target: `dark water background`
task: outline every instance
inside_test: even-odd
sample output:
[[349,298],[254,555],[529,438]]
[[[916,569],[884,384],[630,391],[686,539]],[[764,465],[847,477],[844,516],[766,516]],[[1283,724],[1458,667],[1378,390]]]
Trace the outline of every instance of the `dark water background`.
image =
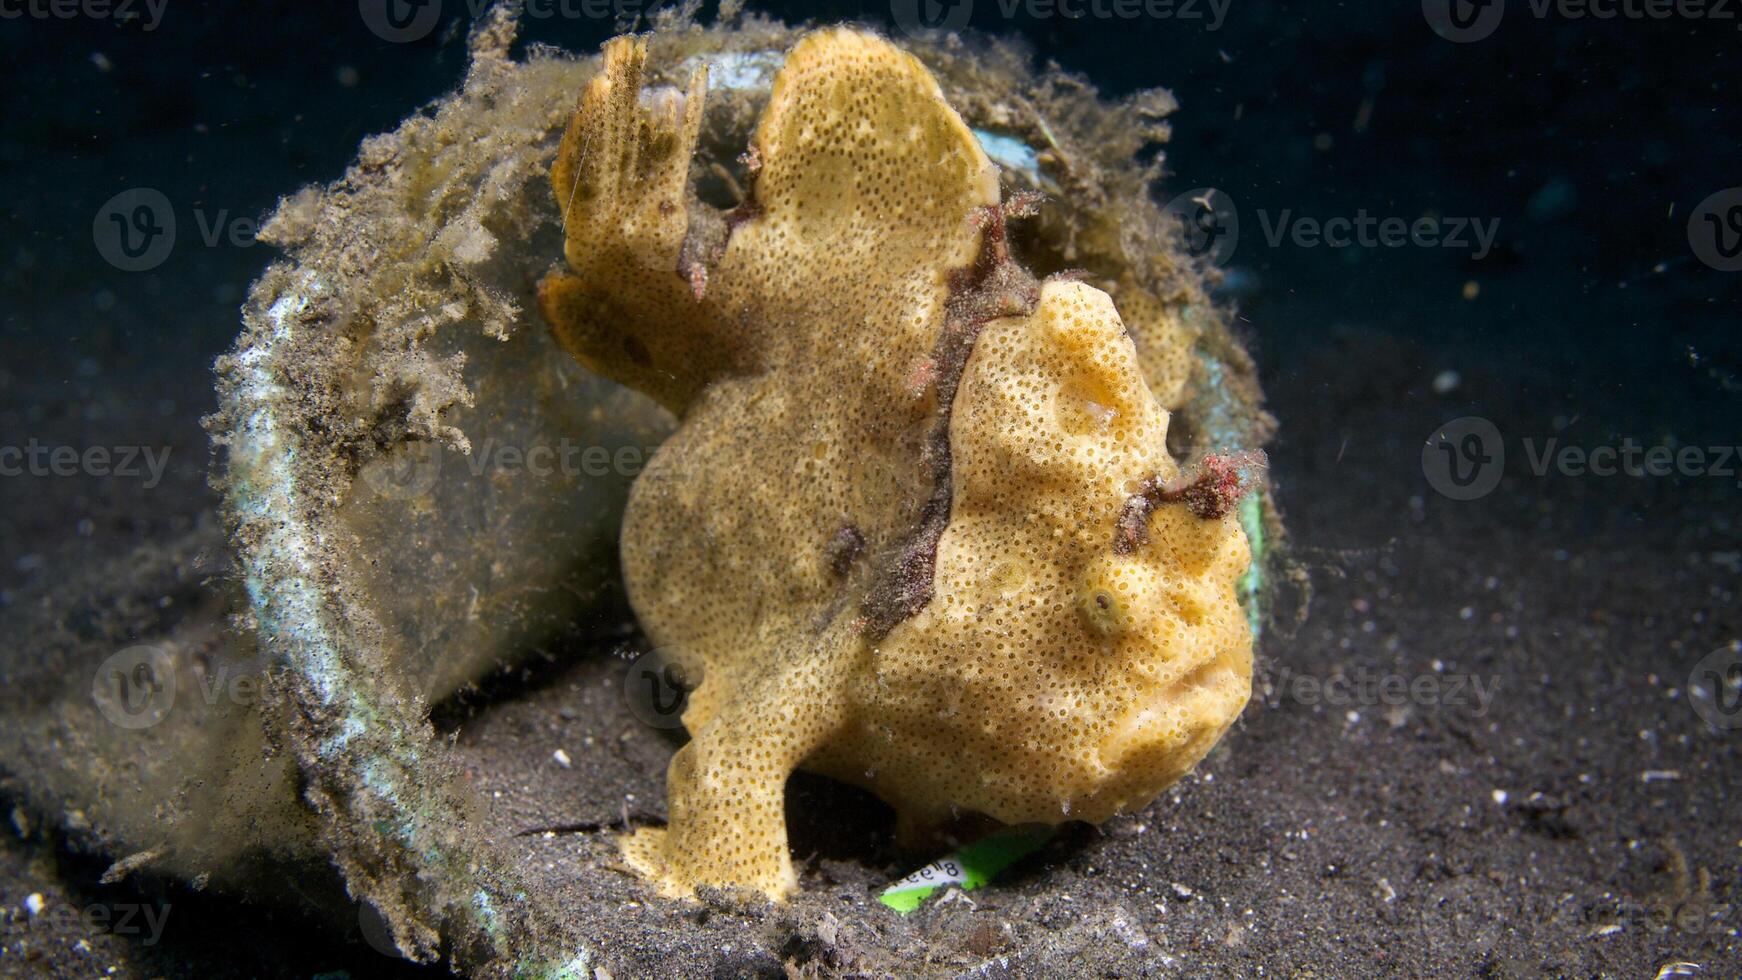
[[[1178,95],[1169,190],[1215,186],[1238,206],[1243,238],[1232,259],[1250,337],[1272,386],[1299,381],[1331,403],[1352,393],[1300,376],[1315,354],[1401,342],[1400,384],[1420,387],[1450,369],[1466,382],[1445,399],[1445,415],[1509,416],[1508,440],[1568,432],[1586,445],[1672,440],[1699,446],[1737,440],[1742,277],[1703,264],[1690,243],[1688,217],[1709,194],[1738,185],[1740,12],[1721,7],[1706,16],[1583,18],[1513,0],[1490,35],[1467,44],[1442,40],[1417,2],[1295,3],[1231,0],[1218,15],[1204,0],[1182,7],[1078,3],[1029,2],[961,1],[930,10],[945,19],[970,12],[972,28],[1027,38],[1041,58],[1088,76],[1109,96],[1160,84]],[[188,423],[212,406],[205,366],[235,335],[239,297],[269,256],[248,238],[249,225],[294,187],[339,176],[363,136],[384,130],[458,81],[471,7],[449,0],[427,37],[393,44],[372,33],[356,4],[166,2],[157,18],[141,3],[134,18],[54,15],[45,1],[6,0],[0,30],[0,391],[7,444],[35,437],[78,445],[154,441],[176,447],[164,482],[185,489],[139,506],[106,481],[59,480],[55,491],[87,498],[92,545],[122,546],[147,527],[200,506],[204,443]],[[1426,214],[1498,225],[1493,247],[1309,247],[1267,240],[1280,220],[1354,218],[1363,213],[1412,221]],[[176,248],[150,272],[119,272],[101,258],[92,223],[112,195],[135,186],[160,190],[179,218]],[[611,20],[560,12],[528,18],[526,38],[588,51],[616,30]],[[776,16],[893,24],[912,3],[762,4]],[[51,529],[0,516],[0,583],[17,584]],[[1620,480],[1604,522],[1638,520],[1639,487]]]

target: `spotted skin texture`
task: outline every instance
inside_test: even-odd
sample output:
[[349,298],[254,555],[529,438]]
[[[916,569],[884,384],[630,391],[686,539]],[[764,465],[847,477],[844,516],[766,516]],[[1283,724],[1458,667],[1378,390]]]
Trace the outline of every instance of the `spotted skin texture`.
[[1250,556],[1236,520],[1161,502],[1147,514],[1145,542],[1122,555],[1112,549],[1122,510],[1132,495],[1180,476],[1165,447],[1168,420],[1109,295],[1079,281],[1034,279],[1007,250],[1002,223],[1035,207],[1029,199],[1002,208],[998,173],[920,62],[880,37],[834,28],[809,35],[789,52],[748,153],[758,164],[747,200],[721,221],[687,186],[706,83],[699,75],[682,90],[643,87],[644,43],[616,39],[571,121],[551,177],[567,230],[566,265],[540,283],[540,306],[560,343],[590,368],[647,392],[677,413],[682,423],[637,481],[624,521],[623,561],[629,597],[649,637],[698,684],[683,720],[693,739],[672,759],[667,782],[669,824],[625,836],[624,857],[669,896],[690,896],[698,885],[744,886],[780,899],[797,888],[785,834],[784,784],[800,765],[866,787],[891,803],[909,828],[971,810],[1006,822],[1096,820],[1144,806],[1206,754],[1248,700],[1252,642],[1234,587]]

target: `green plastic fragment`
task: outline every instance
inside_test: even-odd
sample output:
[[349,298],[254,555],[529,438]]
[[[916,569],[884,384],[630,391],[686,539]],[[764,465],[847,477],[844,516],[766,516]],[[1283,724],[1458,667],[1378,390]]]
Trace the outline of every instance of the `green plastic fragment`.
[[1241,501],[1239,507],[1239,519],[1250,543],[1251,563],[1239,582],[1239,595],[1248,617],[1252,633],[1255,638],[1261,634],[1262,614],[1261,604],[1263,584],[1263,561],[1266,544],[1263,500],[1260,493],[1251,493]]
[[975,842],[921,868],[886,888],[880,897],[882,903],[902,914],[912,913],[928,896],[954,883],[966,892],[984,886],[1016,860],[1033,852],[1056,834],[1055,826],[1034,825],[1004,830]]

